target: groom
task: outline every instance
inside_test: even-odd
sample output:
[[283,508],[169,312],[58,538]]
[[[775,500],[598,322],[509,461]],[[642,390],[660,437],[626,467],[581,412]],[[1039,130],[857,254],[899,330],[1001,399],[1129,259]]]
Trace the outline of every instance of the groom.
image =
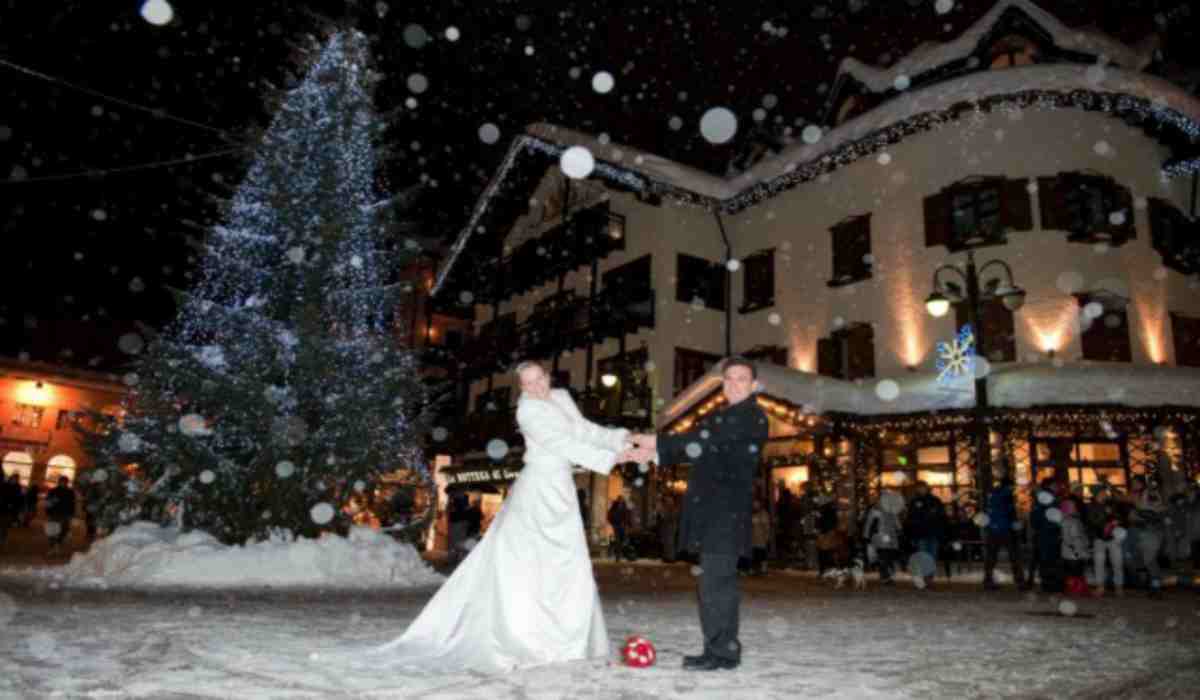
[[742,358],[729,358],[722,364],[722,389],[727,405],[698,422],[692,431],[671,435],[639,434],[632,436],[637,462],[653,460],[660,464],[690,463],[692,467],[682,505],[678,535],[680,548],[700,554],[699,610],[705,650],[700,656],[684,656],[684,669],[709,671],[735,668],[740,664],[741,646],[738,637],[740,596],[737,567],[739,556],[750,557],[753,484],[758,471],[762,448],[768,437],[768,418],[752,396],[759,389],[755,365]]

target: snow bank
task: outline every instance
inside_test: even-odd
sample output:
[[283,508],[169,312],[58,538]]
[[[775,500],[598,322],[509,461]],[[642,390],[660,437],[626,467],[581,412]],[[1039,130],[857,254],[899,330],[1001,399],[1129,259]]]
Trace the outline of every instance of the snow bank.
[[407,588],[439,584],[444,578],[434,572],[411,545],[399,543],[386,535],[369,528],[355,527],[346,538],[331,535],[293,541],[278,538],[242,546],[226,546],[207,533],[199,531],[183,532],[174,527],[161,527],[151,522],[138,522],[120,529],[95,543],[87,553],[77,553],[64,568],[35,570],[76,586],[155,588],[170,587],[242,588],[263,586],[282,587],[360,588]]

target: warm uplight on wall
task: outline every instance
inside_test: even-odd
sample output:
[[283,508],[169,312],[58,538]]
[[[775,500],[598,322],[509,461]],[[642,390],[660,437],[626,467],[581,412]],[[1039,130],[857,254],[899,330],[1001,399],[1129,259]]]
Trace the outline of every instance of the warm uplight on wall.
[[49,404],[53,396],[53,389],[41,381],[30,381],[20,384],[17,391],[17,402],[32,405],[44,405]]
[[1024,320],[1037,347],[1047,355],[1062,351],[1066,346],[1071,336],[1072,329],[1077,324],[1080,311],[1077,301],[1072,297],[1053,303],[1040,303],[1027,309],[1021,316]]
[[1142,340],[1148,357],[1154,364],[1162,364],[1166,361],[1165,322],[1161,298],[1154,298],[1149,294],[1135,294],[1134,303],[1140,323]]

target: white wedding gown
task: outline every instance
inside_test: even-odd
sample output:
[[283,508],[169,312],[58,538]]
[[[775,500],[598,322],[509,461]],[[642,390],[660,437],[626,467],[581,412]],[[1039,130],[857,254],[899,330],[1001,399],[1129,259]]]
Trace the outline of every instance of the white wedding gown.
[[487,532],[402,635],[381,648],[383,663],[443,672],[462,670],[491,671],[609,655],[608,639],[581,519],[571,465],[575,464],[608,475],[625,443],[629,431],[601,427],[584,419],[566,390],[553,389],[547,401],[521,396],[516,417],[526,445],[523,469]]

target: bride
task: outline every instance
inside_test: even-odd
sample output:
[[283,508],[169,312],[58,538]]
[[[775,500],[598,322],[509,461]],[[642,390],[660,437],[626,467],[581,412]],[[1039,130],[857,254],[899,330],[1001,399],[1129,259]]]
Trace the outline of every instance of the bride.
[[388,663],[444,671],[463,670],[492,671],[608,655],[608,638],[588,552],[571,468],[573,464],[607,475],[616,463],[631,460],[628,430],[604,428],[585,419],[565,389],[552,389],[545,369],[535,362],[522,362],[516,369],[521,391],[516,418],[525,441],[524,466],[505,502],[481,541],[470,552],[402,636],[382,647]]

